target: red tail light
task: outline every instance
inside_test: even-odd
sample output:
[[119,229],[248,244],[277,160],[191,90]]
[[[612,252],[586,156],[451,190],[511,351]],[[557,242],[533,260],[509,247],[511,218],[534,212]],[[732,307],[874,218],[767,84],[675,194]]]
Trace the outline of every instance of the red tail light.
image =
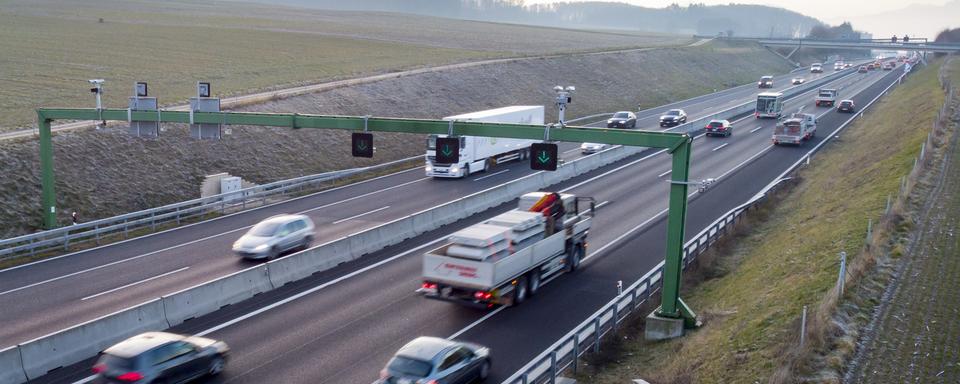
[[104,372],[106,369],[107,368],[105,364],[101,363],[100,363],[98,364],[97,364],[92,367],[92,371],[94,374],[98,374]]
[[422,287],[424,289],[435,289],[437,288],[437,284],[435,283],[427,282],[423,282]]
[[118,376],[117,379],[123,381],[127,381],[132,382],[140,380],[144,378],[144,377],[141,373],[137,372],[129,372]]
[[492,297],[492,293],[483,291],[476,291],[474,295],[475,299],[480,300],[488,300]]

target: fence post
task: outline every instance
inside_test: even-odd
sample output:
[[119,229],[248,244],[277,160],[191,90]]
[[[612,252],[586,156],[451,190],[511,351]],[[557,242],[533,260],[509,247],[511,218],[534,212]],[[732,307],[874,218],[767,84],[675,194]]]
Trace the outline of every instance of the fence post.
[[885,214],[889,214],[890,213],[891,203],[891,196],[892,195],[888,194],[887,202],[886,203]]
[[838,283],[839,291],[837,295],[842,296],[844,291],[846,266],[846,253],[842,251],[840,254],[840,266],[838,279]]
[[868,225],[866,239],[867,246],[871,245],[870,244],[870,240],[872,236],[872,218],[868,218]]
[[616,332],[618,328],[619,316],[619,312],[618,308],[619,304],[619,297],[618,295],[618,300],[614,302],[614,304],[612,308],[612,329],[615,333]]
[[579,333],[573,334],[573,342],[574,342],[572,351],[573,355],[571,365],[572,363],[572,370],[574,375],[576,375],[578,370],[579,350]]
[[802,317],[801,325],[800,342],[800,347],[803,347],[805,339],[805,326],[807,315],[807,306],[805,305],[803,306]]
[[558,374],[557,369],[557,355],[556,350],[552,351],[550,357],[551,363],[551,369],[550,367],[551,372],[549,382],[551,384],[555,384],[555,381]]

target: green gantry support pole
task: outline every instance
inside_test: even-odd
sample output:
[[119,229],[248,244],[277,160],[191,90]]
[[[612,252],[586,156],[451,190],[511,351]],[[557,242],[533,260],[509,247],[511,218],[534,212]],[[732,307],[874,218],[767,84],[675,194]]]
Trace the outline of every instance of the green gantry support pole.
[[57,225],[55,184],[53,156],[53,150],[51,134],[51,121],[47,119],[42,111],[38,111],[38,124],[40,144],[40,155],[41,175],[43,220],[43,224],[46,229],[54,229]]
[[687,141],[676,147],[672,153],[672,172],[669,205],[666,255],[663,276],[661,305],[657,313],[660,317],[683,318],[685,328],[693,328],[697,326],[696,314],[682,301],[679,294],[682,277],[682,268],[683,248],[687,202],[689,165],[692,148],[692,139],[687,136]]

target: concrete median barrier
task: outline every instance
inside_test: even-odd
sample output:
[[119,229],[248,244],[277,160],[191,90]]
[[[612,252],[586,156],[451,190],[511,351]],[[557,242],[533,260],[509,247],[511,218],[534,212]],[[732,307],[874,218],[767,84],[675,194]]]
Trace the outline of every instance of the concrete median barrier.
[[18,346],[14,346],[1,350],[0,351],[0,384],[16,384],[25,382],[27,379],[26,375],[23,369],[20,351]]
[[277,288],[294,281],[300,280],[318,272],[332,268],[340,264],[354,259],[350,246],[350,238],[344,237],[310,249],[267,263],[267,267],[270,281],[273,287]]
[[164,315],[164,307],[160,299],[155,299],[148,302],[101,317],[18,345],[22,360],[23,370],[29,379],[35,379],[46,374],[53,369],[75,363],[94,356],[103,350],[116,343],[131,336],[147,331],[163,330],[169,327]]
[[215,311],[224,306],[237,303],[258,294],[273,289],[268,274],[267,264],[253,267],[201,284],[162,297],[163,309],[170,327],[177,325],[188,319],[204,315]]

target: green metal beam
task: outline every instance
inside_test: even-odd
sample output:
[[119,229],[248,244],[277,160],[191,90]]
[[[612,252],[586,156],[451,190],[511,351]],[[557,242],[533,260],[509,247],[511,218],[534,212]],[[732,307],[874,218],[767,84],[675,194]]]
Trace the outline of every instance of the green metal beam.
[[[685,220],[687,205],[687,187],[692,141],[688,134],[615,129],[604,129],[567,126],[562,128],[531,125],[470,122],[453,122],[452,130],[453,135],[497,137],[541,140],[548,136],[551,141],[588,142],[669,149],[672,156],[672,183],[670,191],[666,256],[663,278],[662,302],[658,315],[685,319],[685,326],[692,327],[696,325],[696,316],[679,297]],[[451,134],[451,125],[449,121],[435,120],[338,116],[233,112],[193,112],[193,123],[270,126],[293,128],[336,129],[362,132],[366,124],[367,131],[429,134]],[[56,202],[50,122],[57,119],[128,121],[128,109],[39,109],[38,113],[44,214],[44,223],[48,229],[56,226]],[[133,111],[129,117],[136,121],[155,121],[171,123],[190,123],[190,113],[182,111]]]
[[689,164],[692,151],[692,140],[688,137],[686,142],[676,147],[672,153],[672,170],[668,216],[666,259],[663,272],[661,306],[657,312],[659,316],[684,319],[685,327],[690,328],[695,327],[697,323],[696,315],[680,298],[680,288],[682,277],[682,269],[683,247],[687,201]]
[[[364,117],[297,114],[284,114],[233,112],[194,112],[194,123],[271,126],[293,128],[339,129],[353,131],[364,131]],[[588,142],[657,148],[671,148],[683,143],[685,134],[663,132],[566,126],[549,128],[549,138],[553,141],[576,142]],[[542,140],[545,136],[545,127],[536,125],[469,122],[453,122],[453,135],[497,137]],[[448,121],[434,120],[371,117],[367,119],[368,130],[375,132],[396,132],[430,134],[445,134],[449,132],[450,126]],[[189,123],[189,112],[179,111],[144,112],[136,111],[131,113],[132,120],[141,121],[157,121],[173,123]],[[41,113],[49,119],[99,120],[101,115],[94,109],[40,109]],[[128,116],[126,109],[103,109],[101,119],[109,121],[126,121]]]
[[51,125],[51,121],[45,117],[42,111],[38,111],[39,134],[42,196],[42,203],[43,211],[42,216],[44,227],[48,229],[56,228],[57,224],[56,211],[56,199],[52,140]]

